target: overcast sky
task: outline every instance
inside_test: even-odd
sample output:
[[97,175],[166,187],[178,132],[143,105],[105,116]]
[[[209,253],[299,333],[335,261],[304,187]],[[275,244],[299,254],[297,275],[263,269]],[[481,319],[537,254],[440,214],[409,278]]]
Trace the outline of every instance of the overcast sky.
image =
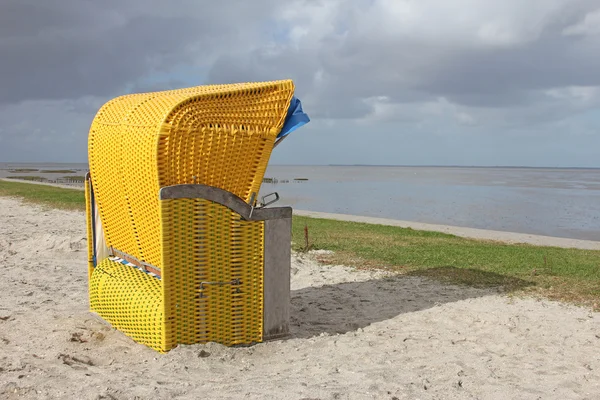
[[297,85],[296,93],[312,121],[289,137],[272,155],[271,164],[354,164],[586,166],[600,167],[600,0],[206,0],[0,0],[0,162],[87,162],[87,132],[96,111],[106,101],[121,94],[220,83],[293,78]]

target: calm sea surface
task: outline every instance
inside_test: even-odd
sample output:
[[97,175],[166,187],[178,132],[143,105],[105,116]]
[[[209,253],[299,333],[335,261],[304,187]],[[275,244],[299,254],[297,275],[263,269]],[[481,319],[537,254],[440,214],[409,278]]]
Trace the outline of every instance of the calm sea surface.
[[[307,210],[379,217],[421,222],[594,240],[600,240],[600,170],[560,169],[411,167],[350,167],[270,166],[265,176],[288,181],[291,183],[263,184],[262,193],[277,191],[282,198],[280,203]],[[309,181],[294,181],[295,178],[307,178]]]
[[[281,197],[279,205],[290,205],[297,209],[379,217],[431,223],[594,240],[600,240],[600,170],[571,169],[486,168],[412,167],[316,166],[270,166],[264,176],[276,179],[278,183],[264,183],[260,195],[277,191]],[[87,169],[87,164],[32,164],[0,163],[0,176],[16,175],[8,169],[27,168],[46,170],[72,169],[75,175],[83,175]]]

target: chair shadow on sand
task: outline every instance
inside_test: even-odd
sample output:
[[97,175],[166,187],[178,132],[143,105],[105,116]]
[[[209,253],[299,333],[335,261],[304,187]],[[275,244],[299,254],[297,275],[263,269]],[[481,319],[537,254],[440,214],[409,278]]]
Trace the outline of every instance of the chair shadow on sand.
[[[290,321],[292,337],[299,338],[310,338],[322,333],[339,334],[350,332],[377,322],[388,320],[402,314],[420,311],[439,305],[511,291],[530,286],[531,282],[479,270],[459,268],[449,266],[428,269],[407,274],[360,282],[351,282],[304,288],[292,291],[292,300]],[[480,287],[466,286],[459,283],[473,282],[474,278],[481,283]]]

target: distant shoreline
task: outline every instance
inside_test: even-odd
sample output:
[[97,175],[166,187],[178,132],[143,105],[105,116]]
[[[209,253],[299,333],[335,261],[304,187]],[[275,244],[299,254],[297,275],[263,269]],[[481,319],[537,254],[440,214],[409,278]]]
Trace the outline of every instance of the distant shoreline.
[[[600,167],[543,167],[521,166],[475,166],[453,165],[386,165],[356,164],[331,164],[322,166],[343,167],[388,167],[411,168],[453,168],[476,169],[533,169],[556,170],[600,170]],[[287,165],[275,165],[278,166],[289,166]]]
[[[479,240],[488,240],[511,244],[523,243],[538,246],[548,246],[566,248],[573,248],[593,250],[600,250],[600,241],[531,234],[519,232],[513,232],[484,229],[438,224],[434,224],[393,219],[344,214],[331,213],[294,209],[293,211],[294,215],[323,219],[363,223],[375,225],[385,225],[406,228],[410,228],[421,231],[429,231],[445,233],[467,238]],[[6,179],[0,178],[0,181],[13,182],[28,184],[50,186],[66,189],[84,190],[83,186],[70,186],[48,183]]]
[[[600,166],[596,167],[558,166],[522,166],[500,165],[495,166],[461,165],[412,165],[380,164],[269,164],[269,167],[371,167],[406,168],[452,168],[475,169],[512,169],[567,170],[600,170]],[[87,163],[53,162],[10,162],[0,161],[0,169],[7,169],[12,166],[35,165],[46,166],[65,165],[63,166],[74,165],[87,165]],[[79,168],[78,170],[87,170]]]

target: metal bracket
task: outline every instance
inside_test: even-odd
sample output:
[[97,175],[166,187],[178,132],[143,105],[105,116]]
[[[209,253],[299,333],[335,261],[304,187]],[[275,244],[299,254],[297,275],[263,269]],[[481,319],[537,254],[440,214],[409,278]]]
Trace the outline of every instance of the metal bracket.
[[[262,197],[261,205],[260,208],[262,208],[272,204],[278,201],[279,201],[280,197],[277,192],[273,192]],[[267,202],[266,200],[269,196],[273,196],[274,194],[275,198],[275,199],[272,200]]]
[[256,194],[254,191],[251,195],[250,199],[249,204],[251,207],[249,215],[249,219],[251,218],[255,207],[255,202]]

